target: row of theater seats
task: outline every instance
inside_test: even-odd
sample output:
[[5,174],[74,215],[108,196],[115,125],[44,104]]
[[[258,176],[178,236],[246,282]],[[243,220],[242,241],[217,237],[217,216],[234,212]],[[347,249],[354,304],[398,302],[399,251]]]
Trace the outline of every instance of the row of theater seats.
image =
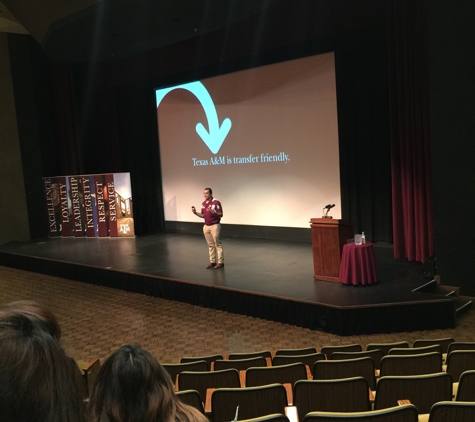
[[[358,412],[367,412],[371,410],[381,410],[397,405],[399,400],[408,400],[417,407],[419,415],[429,413],[434,403],[452,400],[452,377],[446,373],[437,373],[424,375],[400,377],[382,377],[378,383],[375,394],[370,391],[368,382],[362,377],[356,377],[326,380],[301,380],[294,383],[291,387],[291,396],[285,385],[277,383],[254,387],[215,388],[210,397],[210,406],[207,410],[211,420],[218,422],[225,422],[233,419],[236,407],[239,406],[239,412],[240,418],[248,419],[258,415],[276,413],[287,413],[288,406],[294,406],[296,415],[300,421],[309,413],[313,411]],[[177,393],[183,401],[204,411],[199,393],[195,390],[185,390]],[[463,374],[468,376],[473,383],[475,371],[468,371]]]
[[[475,420],[475,403],[455,402],[436,402],[432,407],[429,415],[425,418],[421,419],[416,407],[411,404],[407,404],[381,410],[362,412],[338,413],[340,412],[311,412],[306,415],[302,422],[422,422],[426,421],[431,422],[462,422]],[[241,422],[292,422],[287,416],[282,414],[274,414],[245,420]]]
[[[219,355],[199,357],[184,357],[179,364],[163,364],[175,382],[178,395],[182,400],[198,408],[216,422],[232,421],[239,404],[239,420],[275,413],[281,414],[290,405],[295,406],[294,410],[301,422],[311,411],[362,412],[373,412],[396,406],[398,400],[409,400],[416,407],[419,414],[428,414],[435,403],[446,401],[475,401],[475,343],[456,342],[452,339],[426,340],[420,339],[411,346],[406,342],[367,345],[364,351],[361,345],[323,347],[319,352],[314,348],[268,351],[243,354]],[[400,415],[402,410],[396,409],[395,414]]]

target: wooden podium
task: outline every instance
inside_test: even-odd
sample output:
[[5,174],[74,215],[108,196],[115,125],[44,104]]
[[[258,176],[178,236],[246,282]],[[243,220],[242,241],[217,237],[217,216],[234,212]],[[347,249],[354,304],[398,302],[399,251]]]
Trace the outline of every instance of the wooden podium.
[[349,221],[326,218],[312,218],[310,221],[311,225],[312,247],[313,251],[314,273],[314,279],[329,281],[339,281],[339,275],[342,249],[347,240],[354,237],[352,225]]

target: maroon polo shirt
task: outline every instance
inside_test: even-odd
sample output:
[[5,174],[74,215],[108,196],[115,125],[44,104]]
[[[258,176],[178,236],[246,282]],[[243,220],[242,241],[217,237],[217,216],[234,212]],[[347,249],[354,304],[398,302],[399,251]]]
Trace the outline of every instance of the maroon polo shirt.
[[203,202],[201,208],[201,212],[204,216],[205,225],[212,225],[216,224],[220,222],[220,216],[210,213],[210,209],[216,210],[215,211],[220,214],[223,214],[221,203],[215,198],[211,198],[210,200]]

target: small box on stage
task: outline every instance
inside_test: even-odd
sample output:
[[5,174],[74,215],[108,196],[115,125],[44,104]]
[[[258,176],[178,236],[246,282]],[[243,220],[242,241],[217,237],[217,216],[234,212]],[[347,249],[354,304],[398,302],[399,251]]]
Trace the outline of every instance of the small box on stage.
[[354,236],[352,224],[346,220],[326,218],[313,218],[310,220],[311,226],[312,245],[314,268],[314,279],[328,281],[339,281],[339,275],[342,249],[347,240]]

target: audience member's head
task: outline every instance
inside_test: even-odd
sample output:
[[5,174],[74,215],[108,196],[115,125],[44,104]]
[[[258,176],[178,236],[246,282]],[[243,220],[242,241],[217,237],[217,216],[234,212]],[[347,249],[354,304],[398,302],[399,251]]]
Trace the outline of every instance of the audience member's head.
[[120,348],[109,357],[102,365],[92,391],[89,404],[92,422],[204,422],[208,420],[199,411],[181,402],[174,393],[174,386],[168,373],[149,352],[137,345],[131,344]]
[[64,351],[59,342],[60,330],[56,319],[51,312],[32,302],[15,302],[0,308],[0,413],[2,422],[24,421],[39,422],[84,422],[83,388],[84,383],[74,362]]
[[9,320],[13,321],[17,318],[27,318],[33,321],[36,321],[42,329],[58,340],[60,340],[61,334],[61,330],[56,317],[48,308],[40,305],[36,302],[28,300],[22,300],[9,303],[0,308],[0,320],[5,321]]

